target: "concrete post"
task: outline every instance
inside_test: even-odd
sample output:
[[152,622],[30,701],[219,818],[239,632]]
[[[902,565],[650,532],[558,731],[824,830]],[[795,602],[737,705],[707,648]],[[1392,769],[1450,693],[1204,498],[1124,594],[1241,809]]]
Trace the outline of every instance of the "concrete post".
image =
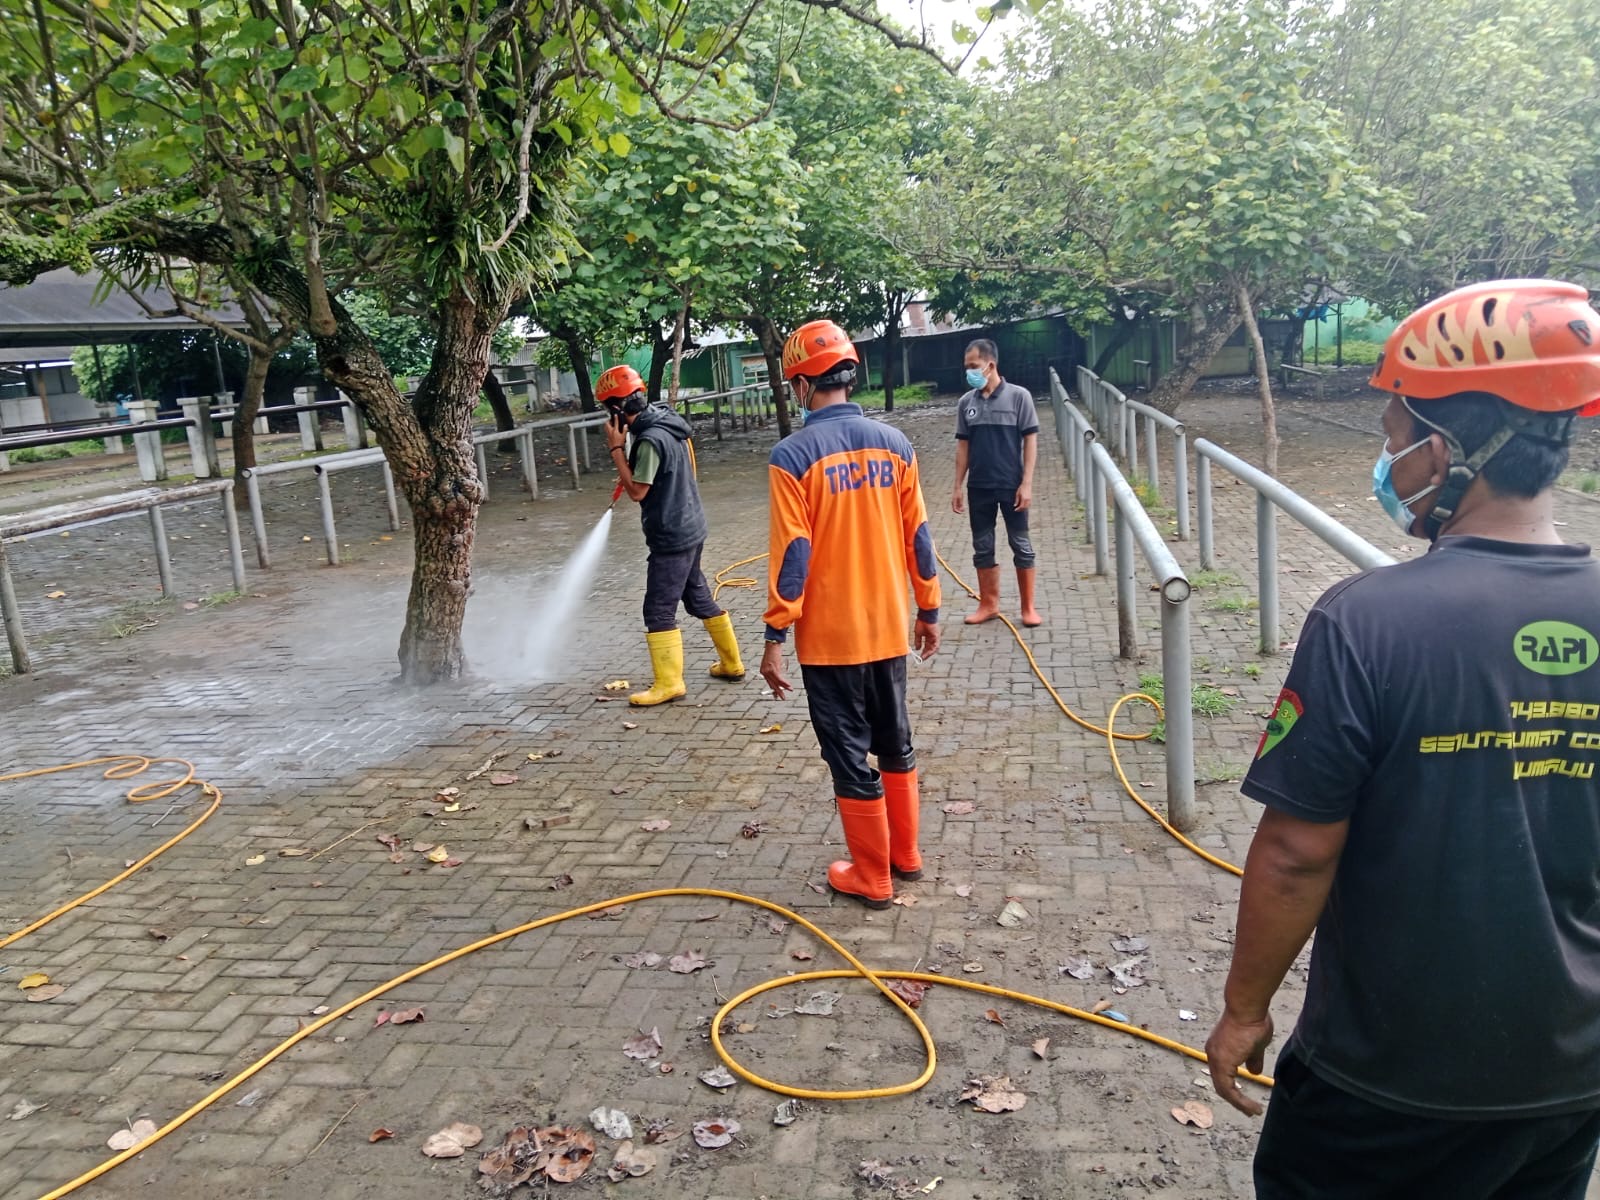
[[104,447],[106,455],[122,455],[125,451],[124,438],[120,435],[112,435],[104,438]]
[[0,473],[8,473],[11,469],[11,465],[9,461],[9,456],[8,452],[0,451]]
[[343,413],[346,440],[348,449],[364,449],[368,447],[367,428],[364,419],[356,405],[346,397]]
[[20,607],[18,603],[3,543],[0,543],[0,625],[3,625],[10,656],[13,673],[20,676],[31,672],[31,662],[22,627]]
[[192,464],[192,472],[197,480],[217,477],[221,474],[214,427],[211,417],[210,397],[189,397],[180,399],[179,403],[185,417],[194,423],[186,429]]
[[[133,437],[141,481],[157,482],[168,479],[168,472],[158,431],[134,433]],[[127,403],[128,414],[131,422],[136,425],[156,420],[156,404],[150,401],[134,400]]]
[[[302,411],[297,414],[302,451],[319,451],[324,449],[319,411]],[[309,405],[315,401],[316,389],[309,387],[302,387],[294,390],[295,405]]]

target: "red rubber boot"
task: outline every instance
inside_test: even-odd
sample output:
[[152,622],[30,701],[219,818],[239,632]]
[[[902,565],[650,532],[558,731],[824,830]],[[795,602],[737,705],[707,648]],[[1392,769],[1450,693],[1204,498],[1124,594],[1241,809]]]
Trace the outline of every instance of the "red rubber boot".
[[923,863],[918,846],[920,798],[918,772],[914,769],[908,772],[883,772],[882,777],[889,828],[890,866],[893,877],[907,881],[921,880],[923,873]]
[[870,908],[880,910],[889,908],[893,897],[889,860],[890,831],[884,798],[865,800],[839,797],[837,801],[850,860],[833,862],[827,869],[828,885],[836,892],[858,900]]

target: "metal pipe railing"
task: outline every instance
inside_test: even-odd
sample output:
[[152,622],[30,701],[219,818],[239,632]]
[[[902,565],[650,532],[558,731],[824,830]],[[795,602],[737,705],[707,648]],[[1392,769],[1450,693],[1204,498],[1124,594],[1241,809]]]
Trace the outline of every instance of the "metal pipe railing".
[[1276,513],[1281,510],[1353,564],[1365,570],[1394,564],[1396,560],[1264,471],[1203,438],[1194,442],[1197,460],[1196,499],[1201,569],[1213,569],[1216,561],[1214,531],[1214,497],[1211,466],[1212,462],[1256,491],[1257,562],[1260,650],[1263,654],[1277,654],[1281,641],[1277,556]]
[[[1107,492],[1114,514],[1119,656],[1129,660],[1137,654],[1139,590],[1133,549],[1138,548],[1156,578],[1160,596],[1161,660],[1166,698],[1166,781],[1168,818],[1177,829],[1187,831],[1195,826],[1194,730],[1191,698],[1192,674],[1188,602],[1192,591],[1188,578],[1087,418],[1072,404],[1055,370],[1050,371],[1050,398],[1063,457],[1078,486],[1078,494],[1086,503],[1098,574],[1108,573]],[[1092,416],[1096,404],[1081,391]]]
[[[235,591],[242,593],[247,587],[237,514],[233,502],[234,480],[224,478],[170,489],[149,489],[41,509],[0,519],[0,539],[20,539],[43,532],[146,512],[149,516],[163,598],[172,599],[176,596],[162,506],[220,497]],[[14,674],[29,674],[31,664],[7,557],[0,546],[0,621],[4,626]]]
[[1191,516],[1188,483],[1188,448],[1185,425],[1171,415],[1142,402],[1130,399],[1118,389],[1102,380],[1086,367],[1076,367],[1078,390],[1094,418],[1094,428],[1110,432],[1111,447],[1116,458],[1136,470],[1141,464],[1139,431],[1142,423],[1144,444],[1142,458],[1145,481],[1155,502],[1161,502],[1158,427],[1169,431],[1173,438],[1173,488],[1179,540],[1188,541],[1191,536]]

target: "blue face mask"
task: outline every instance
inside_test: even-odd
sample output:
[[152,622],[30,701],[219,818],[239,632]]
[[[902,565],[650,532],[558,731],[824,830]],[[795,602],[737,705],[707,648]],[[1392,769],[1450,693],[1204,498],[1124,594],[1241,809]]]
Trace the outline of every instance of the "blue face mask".
[[1409,506],[1437,489],[1437,485],[1431,485],[1403,500],[1397,495],[1392,478],[1392,464],[1429,442],[1424,438],[1397,453],[1391,453],[1388,449],[1386,440],[1373,469],[1373,494],[1393,522],[1404,532],[1409,533],[1416,520],[1416,516]]
[[987,382],[986,372],[981,369],[967,368],[965,372],[965,378],[970,388],[977,389],[984,387]]

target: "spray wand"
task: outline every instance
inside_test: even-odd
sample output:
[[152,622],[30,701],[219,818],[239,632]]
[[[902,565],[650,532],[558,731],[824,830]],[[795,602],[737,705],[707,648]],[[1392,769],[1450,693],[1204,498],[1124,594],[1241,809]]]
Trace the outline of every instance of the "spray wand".
[[610,501],[606,511],[609,512],[613,509],[623,493],[624,489],[624,485],[620,480],[613,490]]

